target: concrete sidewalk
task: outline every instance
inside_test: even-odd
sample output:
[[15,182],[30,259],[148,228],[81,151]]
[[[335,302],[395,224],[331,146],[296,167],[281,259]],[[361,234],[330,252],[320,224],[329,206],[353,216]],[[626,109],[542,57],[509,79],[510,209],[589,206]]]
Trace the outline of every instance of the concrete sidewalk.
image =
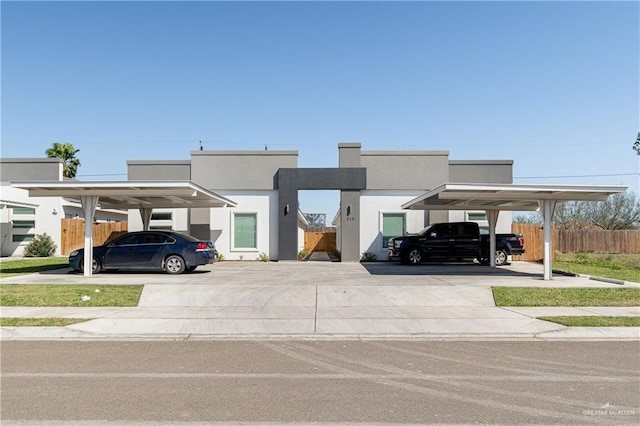
[[[76,274],[60,271],[3,279],[1,283],[18,282],[26,283],[145,284],[138,307],[128,308],[48,308],[2,307],[0,313],[4,317],[48,317],[87,318],[91,320],[65,327],[2,327],[1,339],[220,339],[239,338],[292,339],[629,339],[640,340],[640,328],[572,328],[536,319],[544,315],[608,315],[640,316],[640,308],[501,308],[494,306],[491,285],[575,287],[622,287],[581,277],[558,276],[551,282],[541,280],[542,269],[540,265],[519,262],[506,268],[491,268],[479,265],[429,265],[414,267],[380,263],[370,264],[287,262],[224,262],[207,267],[199,273],[179,276],[160,274],[103,274],[87,279]],[[633,282],[624,286],[639,286]]]

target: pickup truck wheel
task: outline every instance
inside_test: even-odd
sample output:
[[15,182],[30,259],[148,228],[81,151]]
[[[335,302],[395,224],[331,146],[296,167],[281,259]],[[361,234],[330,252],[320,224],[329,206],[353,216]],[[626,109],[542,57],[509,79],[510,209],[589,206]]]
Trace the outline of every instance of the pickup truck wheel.
[[406,254],[406,259],[408,264],[415,265],[419,265],[422,261],[422,253],[420,249],[416,248],[413,248],[408,250]]
[[496,251],[495,258],[495,262],[496,266],[502,266],[506,264],[507,262],[508,256],[505,250],[501,249],[500,249]]

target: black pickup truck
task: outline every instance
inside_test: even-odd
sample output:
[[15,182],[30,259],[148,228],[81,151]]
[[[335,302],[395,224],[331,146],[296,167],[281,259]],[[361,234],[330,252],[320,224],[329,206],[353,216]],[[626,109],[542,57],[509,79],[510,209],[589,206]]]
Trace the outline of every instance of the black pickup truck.
[[[426,261],[452,261],[477,260],[481,263],[489,263],[489,248],[490,244],[488,231],[481,230],[476,222],[457,222],[432,224],[415,235],[408,235],[391,238],[388,243],[388,259],[392,261],[399,261],[404,264],[411,264],[416,265]],[[516,255],[525,253],[523,234],[496,234],[496,254],[495,261],[497,266],[504,265],[507,261],[507,255]]]

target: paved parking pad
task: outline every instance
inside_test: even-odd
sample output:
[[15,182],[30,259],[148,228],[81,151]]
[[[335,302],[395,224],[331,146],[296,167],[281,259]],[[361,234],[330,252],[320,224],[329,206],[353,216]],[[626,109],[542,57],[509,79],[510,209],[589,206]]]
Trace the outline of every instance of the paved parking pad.
[[144,307],[170,306],[193,307],[209,306],[213,307],[226,306],[249,307],[269,307],[280,306],[284,307],[295,306],[315,306],[316,290],[315,286],[287,286],[229,285],[146,285],[142,293],[139,306]]
[[[128,308],[40,308],[4,307],[1,316],[37,317],[56,316],[96,319],[64,327],[2,327],[2,338],[228,338],[233,337],[366,338],[407,336],[413,338],[521,337],[570,338],[573,332],[566,327],[535,319],[539,312],[531,309],[499,308],[494,305],[490,286],[620,287],[579,277],[556,276],[553,281],[542,281],[542,265],[517,262],[505,268],[491,268],[480,265],[426,265],[415,267],[383,263],[368,264],[316,262],[223,262],[202,268],[196,273],[186,275],[105,273],[89,278],[64,270],[4,279],[1,283],[118,284],[144,284],[139,306]],[[639,338],[638,328],[616,333],[616,338]],[[595,331],[597,337],[605,332]]]

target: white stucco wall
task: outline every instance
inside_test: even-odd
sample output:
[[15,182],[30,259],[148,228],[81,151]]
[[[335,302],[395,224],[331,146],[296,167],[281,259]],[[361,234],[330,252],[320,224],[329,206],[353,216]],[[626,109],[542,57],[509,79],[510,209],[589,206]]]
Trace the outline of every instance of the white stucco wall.
[[[277,260],[278,252],[278,192],[271,190],[263,191],[217,191],[215,192],[236,202],[237,206],[233,208],[221,208],[211,209],[211,223],[212,238],[218,250],[228,260],[240,260],[241,255],[244,260],[258,260],[261,252],[267,254],[271,260]],[[238,213],[255,213],[257,217],[257,247],[253,249],[241,249],[233,247],[232,235],[233,229],[233,215]]]
[[298,252],[302,251],[304,248],[304,239],[305,231],[303,228],[299,226],[298,229]]
[[[172,220],[170,221],[160,220],[162,221],[153,220],[150,222],[150,226],[171,226],[172,231],[188,233],[189,225],[188,219],[189,217],[189,209],[185,208],[178,209],[153,209],[153,213],[172,213]],[[143,230],[142,218],[139,210],[135,209],[130,209],[128,212],[128,230],[131,232]]]
[[[405,233],[416,233],[425,227],[429,225],[429,211],[414,211],[401,209],[401,205],[424,193],[419,191],[370,191],[362,191],[360,201],[361,220],[360,227],[360,253],[367,251],[376,255],[378,260],[385,260],[387,256],[387,248],[382,246],[382,230],[383,223],[382,218],[384,213],[396,213],[405,215]],[[511,233],[512,213],[508,211],[502,211],[499,215],[496,233]],[[482,211],[477,211],[450,211],[448,215],[448,222],[469,221],[468,213],[486,213]],[[478,221],[480,226],[489,226],[487,221]]]
[[[240,255],[245,260],[258,260],[261,252],[267,254],[271,260],[277,260],[278,252],[278,226],[277,215],[278,195],[277,191],[219,191],[215,192],[234,201],[239,205],[233,208],[210,208],[210,229],[211,239],[216,245],[219,252],[223,254],[226,260],[240,260]],[[233,213],[255,213],[257,217],[257,249],[237,249],[232,246]],[[174,231],[189,233],[189,216],[188,209],[184,209],[154,209],[153,212],[172,212],[172,225]],[[142,220],[138,210],[129,210],[129,231],[142,231]],[[302,250],[304,243],[304,230],[299,227],[298,238],[298,244]],[[152,221],[151,224],[163,225],[170,223]]]
[[[454,222],[473,221],[478,223],[480,227],[485,227],[488,229],[489,224],[487,220],[481,221],[473,220],[469,218],[469,213],[485,214],[485,211],[472,210],[466,211],[461,210],[459,211],[449,211],[449,222]],[[496,228],[496,233],[511,233],[512,221],[512,211],[500,211]]]
[[427,223],[428,212],[422,211],[418,211],[402,210],[401,205],[415,198],[423,193],[419,191],[376,191],[370,190],[361,192],[360,205],[360,253],[367,251],[376,255],[378,260],[386,260],[387,256],[387,250],[382,244],[382,215],[385,213],[397,213],[405,215],[405,233],[416,233],[425,227]]

